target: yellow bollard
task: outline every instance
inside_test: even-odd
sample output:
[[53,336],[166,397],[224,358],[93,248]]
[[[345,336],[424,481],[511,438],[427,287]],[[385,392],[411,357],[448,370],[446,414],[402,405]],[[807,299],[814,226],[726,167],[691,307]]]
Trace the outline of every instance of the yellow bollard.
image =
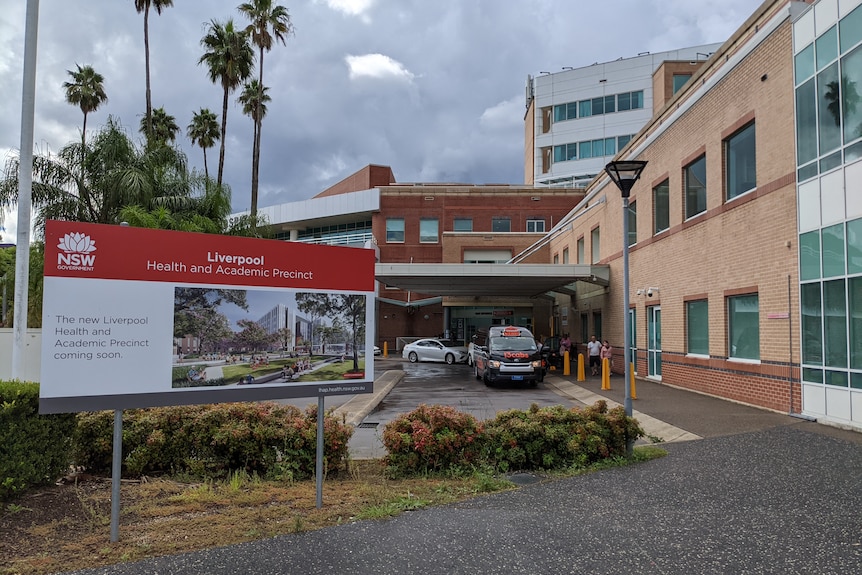
[[602,390],[611,390],[610,381],[610,360],[606,358],[602,360]]
[[637,400],[636,391],[635,378],[634,367],[634,363],[630,363],[630,383],[631,397],[633,400]]
[[384,341],[383,344],[383,349],[382,354],[384,358],[388,358],[388,342]]
[[578,381],[586,381],[585,374],[584,358],[583,354],[578,354],[577,380]]
[[566,351],[563,356],[563,376],[567,376],[571,374],[570,358],[569,351]]

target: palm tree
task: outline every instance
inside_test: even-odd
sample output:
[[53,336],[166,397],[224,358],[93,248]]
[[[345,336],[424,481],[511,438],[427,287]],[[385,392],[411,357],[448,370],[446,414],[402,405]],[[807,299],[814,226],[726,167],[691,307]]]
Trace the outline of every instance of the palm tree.
[[83,114],[82,139],[82,146],[84,148],[88,113],[96,111],[107,99],[103,84],[105,78],[88,65],[83,67],[76,64],[78,71],[66,71],[72,77],[72,82],[64,82],[63,86],[66,91],[66,101],[71,104],[79,106]]
[[199,64],[205,63],[208,68],[210,78],[212,82],[221,84],[223,91],[223,106],[221,127],[219,165],[217,179],[217,183],[221,185],[223,177],[227,112],[228,110],[229,93],[234,90],[250,75],[254,59],[254,53],[248,41],[248,35],[243,31],[235,30],[233,20],[229,19],[226,23],[222,24],[212,19],[208,32],[201,41],[206,53],[199,59]]
[[206,150],[214,145],[220,138],[219,129],[219,125],[216,114],[207,108],[201,108],[199,112],[193,114],[192,122],[187,127],[187,134],[192,143],[198,145],[202,148],[203,152],[205,176],[208,178],[208,171]]
[[152,111],[151,125],[148,130],[147,123],[147,118],[142,118],[139,131],[147,137],[147,145],[165,145],[169,142],[174,142],[180,129],[176,122],[176,118],[165,111],[163,106]]
[[[238,10],[249,19],[250,23],[245,30],[251,36],[253,44],[259,48],[258,85],[264,86],[263,75],[264,52],[272,49],[274,40],[286,44],[285,37],[293,33],[293,26],[287,9],[280,5],[274,5],[272,0],[252,0],[238,5]],[[258,195],[261,130],[263,114],[259,110],[253,115],[254,123],[253,164],[252,175],[250,216],[256,218]],[[262,105],[263,101],[259,101],[257,105]]]
[[243,113],[251,117],[256,126],[267,113],[267,108],[266,103],[271,101],[271,97],[267,93],[269,88],[265,86],[261,86],[257,80],[253,79],[246,83],[241,94],[237,100],[243,107]]
[[149,43],[148,20],[149,12],[151,5],[156,11],[160,15],[163,9],[173,5],[172,0],[135,0],[135,6],[138,13],[144,13],[144,34],[145,56],[146,80],[146,112],[145,121],[147,130],[145,134],[148,138],[152,128],[151,80],[150,82],[150,60]]

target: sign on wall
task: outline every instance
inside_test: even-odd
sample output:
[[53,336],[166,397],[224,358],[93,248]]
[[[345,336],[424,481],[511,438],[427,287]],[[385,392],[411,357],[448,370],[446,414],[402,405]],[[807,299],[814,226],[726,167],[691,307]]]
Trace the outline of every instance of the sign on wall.
[[46,223],[40,412],[47,413],[365,393],[373,391],[374,254],[373,250],[73,222],[50,221]]

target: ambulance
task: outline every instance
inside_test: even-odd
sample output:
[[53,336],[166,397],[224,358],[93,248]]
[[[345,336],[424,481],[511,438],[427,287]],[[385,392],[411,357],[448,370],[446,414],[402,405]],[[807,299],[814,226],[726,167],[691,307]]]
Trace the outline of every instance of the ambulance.
[[486,385],[491,386],[499,382],[524,382],[535,388],[543,379],[544,372],[542,357],[533,335],[527,328],[515,326],[493,326],[489,330],[485,344],[474,348],[476,352],[473,362],[474,374],[477,379],[481,379]]

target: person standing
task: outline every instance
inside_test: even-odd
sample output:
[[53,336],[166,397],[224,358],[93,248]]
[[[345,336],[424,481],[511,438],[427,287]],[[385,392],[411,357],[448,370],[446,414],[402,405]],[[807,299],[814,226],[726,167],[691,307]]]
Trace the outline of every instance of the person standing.
[[593,335],[587,345],[589,360],[589,364],[591,369],[591,373],[593,376],[597,375],[600,368],[601,354],[602,344],[597,340],[595,335]]
[[603,340],[602,345],[600,352],[600,356],[601,360],[608,359],[609,363],[609,368],[612,367],[612,354],[613,350],[608,341],[609,340]]

